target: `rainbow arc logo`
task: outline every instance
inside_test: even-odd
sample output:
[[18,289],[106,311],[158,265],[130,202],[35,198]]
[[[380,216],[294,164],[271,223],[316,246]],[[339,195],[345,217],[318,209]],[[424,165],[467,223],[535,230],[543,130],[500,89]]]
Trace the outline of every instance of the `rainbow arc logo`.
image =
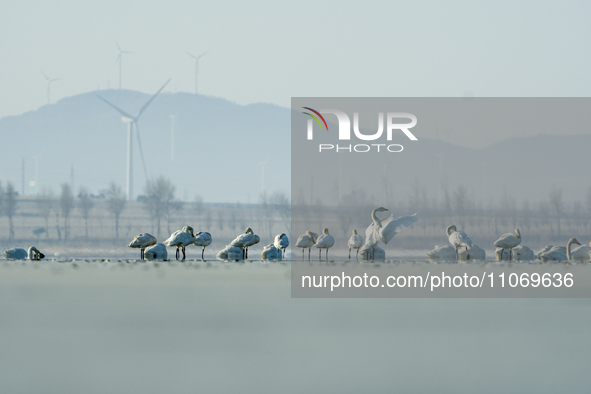
[[[322,123],[323,122],[325,126],[327,131],[328,131],[328,128],[327,123],[322,115],[317,111],[309,107],[301,107],[308,110],[312,112],[322,119]],[[301,112],[313,118],[319,125],[322,130],[323,128],[323,127],[318,118],[312,114],[308,112]]]

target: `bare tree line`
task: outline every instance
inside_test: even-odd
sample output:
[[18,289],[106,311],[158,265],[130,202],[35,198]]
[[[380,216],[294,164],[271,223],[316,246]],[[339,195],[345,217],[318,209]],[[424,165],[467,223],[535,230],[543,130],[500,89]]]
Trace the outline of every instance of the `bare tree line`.
[[[125,215],[126,210],[130,206],[120,185],[113,183],[98,195],[92,195],[86,187],[80,187],[76,197],[68,183],[60,184],[60,195],[55,195],[51,190],[45,189],[31,203],[27,205],[27,211],[18,212],[19,204],[18,194],[10,182],[5,189],[0,182],[0,218],[5,215],[8,219],[9,229],[7,240],[12,241],[14,237],[13,217],[17,214],[39,217],[37,226],[30,229],[37,238],[51,239],[65,242],[73,238],[89,240],[92,226],[98,223],[102,233],[97,237],[95,229],[92,239],[106,239],[105,232],[110,228],[114,231],[115,239],[119,239],[121,235],[121,218],[125,217],[123,236],[127,237],[132,228],[129,223],[130,215],[134,218],[142,214],[136,210]],[[147,181],[144,192],[132,206],[140,206],[149,220],[150,225],[142,228],[141,232],[151,232],[160,239],[175,230],[172,226],[173,222],[183,220],[189,223],[196,219],[200,226],[214,232],[230,231],[235,234],[242,233],[247,226],[256,226],[260,234],[274,238],[273,230],[282,226],[281,232],[289,232],[291,215],[289,198],[284,193],[276,193],[270,196],[261,195],[259,205],[239,204],[225,204],[218,208],[216,204],[205,204],[202,197],[196,196],[193,203],[183,203],[176,198],[176,188],[169,179],[162,177]],[[77,231],[72,238],[71,222],[74,214],[77,219]],[[107,212],[112,224],[105,229],[102,222]],[[0,234],[0,239],[5,237]]]
[[[419,221],[402,233],[402,237],[431,238],[443,237],[446,226],[453,224],[487,240],[515,228],[520,228],[522,232],[541,240],[591,233],[591,186],[584,201],[566,202],[562,190],[558,188],[551,188],[546,195],[535,202],[527,200],[519,201],[506,191],[500,201],[482,201],[473,197],[474,193],[467,187],[461,184],[452,190],[444,182],[438,191],[429,193],[425,184],[415,181],[408,190],[406,198],[385,205],[395,217],[418,213]],[[328,225],[337,226],[331,233],[347,238],[353,228],[364,230],[371,223],[370,212],[376,207],[384,204],[376,202],[365,190],[358,188],[343,196],[338,206],[325,206],[318,200],[312,205],[297,201],[293,207],[294,213],[293,220],[301,224],[298,229],[306,228],[320,230]]]
[[[526,234],[544,237],[561,237],[565,234],[585,234],[591,232],[591,186],[583,201],[566,202],[562,190],[553,187],[539,202],[518,201],[506,191],[499,202],[477,200],[470,189],[461,184],[452,190],[443,183],[438,193],[429,193],[425,185],[415,182],[409,189],[405,200],[392,202],[388,207],[395,216],[418,213],[421,220],[402,234],[417,237],[437,237],[451,223],[474,234],[491,237],[518,227]],[[175,196],[176,188],[168,179],[161,177],[148,182],[140,199],[142,209],[149,219],[150,226],[141,231],[151,232],[159,238],[174,231],[171,224],[184,216],[212,232],[239,234],[247,227],[256,226],[257,232],[265,238],[272,239],[277,231],[286,232],[291,239],[292,204],[284,193],[260,194],[258,204],[225,204],[217,208],[217,204],[205,204],[199,195],[190,203],[182,203]],[[71,239],[71,218],[74,213],[83,220],[83,232],[78,231],[75,238],[89,240],[91,225],[100,222],[99,238],[108,238],[104,233],[111,227],[117,240],[121,235],[121,217],[129,206],[121,187],[114,183],[99,196],[94,196],[83,186],[75,197],[69,184],[65,183],[60,186],[60,194],[56,196],[49,190],[43,190],[35,200],[35,212],[27,212],[40,218],[39,226],[30,230],[38,237],[50,238],[50,231],[55,235],[53,239],[66,241]],[[303,221],[306,228],[320,230],[328,224],[336,227],[332,232],[347,237],[353,228],[364,230],[370,222],[369,212],[377,206],[363,189],[356,189],[343,197],[338,206],[324,206],[318,199],[314,205],[297,204],[293,207],[295,220]],[[19,199],[13,184],[0,184],[0,219],[5,218],[8,230],[0,236],[11,241],[15,238],[15,215],[19,215]],[[106,229],[96,210],[98,206],[102,212],[108,212],[112,224]],[[124,236],[129,236],[130,227],[127,223]]]

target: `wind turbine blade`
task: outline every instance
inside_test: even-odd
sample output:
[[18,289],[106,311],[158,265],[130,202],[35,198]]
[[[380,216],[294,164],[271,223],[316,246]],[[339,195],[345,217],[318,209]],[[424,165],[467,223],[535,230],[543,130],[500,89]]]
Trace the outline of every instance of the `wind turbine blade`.
[[108,101],[99,95],[97,93],[97,97],[113,108],[125,117],[132,119],[134,119],[134,117],[130,115],[126,112],[121,109]]
[[140,151],[140,155],[146,179],[147,180],[149,179],[146,165],[145,163],[143,151],[141,142],[139,130],[139,126],[137,121],[134,121],[135,126],[136,130],[136,134],[138,142],[139,149]]
[[150,104],[156,97],[164,88],[170,81],[172,79],[169,79],[150,99],[142,106],[138,113],[136,118],[139,118],[141,115],[146,109]]
[[47,81],[49,81],[49,79],[47,75],[41,70],[40,71]]
[[195,59],[197,59],[197,57],[190,53],[186,51],[184,52],[192,58]]
[[204,55],[208,53],[208,51],[206,51],[200,55],[196,58],[197,60],[204,56]]
[[121,50],[120,46],[115,38],[114,41],[116,45],[119,52],[121,52]]
[[121,51],[122,54],[135,54],[135,52],[131,51]]
[[49,82],[52,82],[61,80],[63,78],[56,78],[49,80]]

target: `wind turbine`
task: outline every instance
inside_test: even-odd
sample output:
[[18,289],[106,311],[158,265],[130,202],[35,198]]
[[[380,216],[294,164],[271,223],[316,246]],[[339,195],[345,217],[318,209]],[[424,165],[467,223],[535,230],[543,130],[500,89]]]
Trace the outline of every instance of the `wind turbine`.
[[47,84],[47,103],[49,106],[50,102],[50,89],[51,83],[56,81],[61,80],[61,78],[57,78],[51,79],[41,70],[40,71],[46,80]]
[[142,149],[138,123],[140,117],[143,113],[156,97],[170,81],[170,78],[139,110],[136,116],[131,115],[97,94],[98,97],[122,115],[122,121],[127,124],[127,168],[126,191],[127,200],[130,201],[133,199],[133,163],[132,156],[133,152],[132,145],[132,130],[135,125],[136,134],[140,151],[143,167],[145,174],[147,180],[148,176]]
[[119,89],[122,89],[122,59],[124,54],[134,54],[134,52],[128,51],[123,51],[116,40],[115,41],[118,51],[118,55],[115,61],[115,63],[119,62]]
[[207,51],[198,56],[196,56],[188,52],[186,52],[187,54],[188,55],[195,60],[195,94],[198,94],[198,78],[199,62],[200,58],[201,58],[209,51]]

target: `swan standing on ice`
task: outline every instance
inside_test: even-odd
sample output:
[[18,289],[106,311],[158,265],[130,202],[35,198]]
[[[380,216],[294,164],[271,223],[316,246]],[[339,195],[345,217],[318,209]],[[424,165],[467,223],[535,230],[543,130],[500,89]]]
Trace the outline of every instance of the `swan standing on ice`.
[[386,244],[399,232],[404,228],[409,226],[418,220],[416,213],[410,216],[401,217],[396,219],[392,216],[386,218],[381,220],[377,218],[376,212],[383,212],[389,210],[383,207],[380,207],[373,210],[371,216],[373,222],[366,230],[366,236],[365,243],[360,250],[367,256],[372,256],[372,260],[374,250],[380,240]]
[[362,236],[358,234],[356,229],[353,229],[352,234],[353,234],[350,238],[348,242],[349,250],[349,261],[351,258],[351,251],[352,249],[356,249],[357,253],[356,254],[356,259],[358,259],[359,250],[363,244],[363,238]]
[[446,245],[436,245],[434,249],[427,253],[428,258],[434,260],[451,261],[457,259],[457,254],[455,250],[452,246]]
[[256,244],[260,242],[260,237],[252,232],[254,231],[250,227],[247,228],[245,233],[240,235],[232,241],[230,245],[236,247],[242,248],[243,252],[243,259],[248,259],[248,247]]
[[456,259],[459,259],[458,250],[461,247],[467,248],[473,246],[472,242],[465,232],[461,231],[457,231],[456,225],[451,225],[447,227],[446,232],[448,236],[449,241],[456,251]]
[[176,259],[179,260],[179,249],[181,249],[183,256],[184,261],[186,257],[185,251],[185,247],[195,242],[195,238],[193,232],[193,228],[190,226],[185,226],[180,230],[176,231],[163,243],[168,246],[173,246],[177,248],[176,253]]
[[326,258],[328,262],[328,249],[333,246],[335,241],[333,236],[329,234],[329,230],[326,228],[324,228],[323,232],[324,233],[319,236],[317,241],[316,243],[316,247],[319,248],[319,260],[321,260],[321,251],[322,249],[326,249]]
[[515,229],[515,233],[507,233],[502,235],[498,240],[494,242],[494,246],[504,249],[509,249],[509,260],[512,261],[512,249],[520,244],[522,239],[520,233],[519,229]]
[[141,260],[144,260],[145,253],[145,249],[150,246],[157,244],[157,238],[148,233],[143,233],[145,234],[140,234],[135,237],[127,246],[131,248],[140,248],[141,252]]
[[540,260],[545,261],[543,262],[550,261],[564,261],[571,260],[572,257],[571,252],[571,248],[572,244],[580,245],[579,241],[575,238],[572,238],[568,241],[566,249],[566,254],[563,247],[553,247],[548,251],[544,252],[539,255]]
[[201,246],[202,248],[202,260],[204,260],[204,251],[206,247],[212,243],[212,238],[209,232],[200,232],[195,236],[195,240],[193,243],[197,246]]
[[143,254],[143,258],[147,259],[148,260],[167,260],[168,258],[166,247],[164,244],[160,243],[161,244],[156,244],[147,248]]
[[24,260],[33,260],[37,261],[44,258],[46,256],[35,247],[31,246],[28,251],[22,248],[14,248],[3,252],[5,259]]
[[316,243],[316,239],[318,239],[318,235],[315,233],[308,231],[306,231],[306,233],[300,236],[297,241],[296,243],[296,247],[302,248],[302,260],[304,260],[304,249],[308,248],[309,252],[309,259],[310,261],[310,257],[311,247]]
[[287,235],[283,233],[276,236],[274,241],[274,245],[281,255],[285,255],[285,250],[289,245],[289,241]]

